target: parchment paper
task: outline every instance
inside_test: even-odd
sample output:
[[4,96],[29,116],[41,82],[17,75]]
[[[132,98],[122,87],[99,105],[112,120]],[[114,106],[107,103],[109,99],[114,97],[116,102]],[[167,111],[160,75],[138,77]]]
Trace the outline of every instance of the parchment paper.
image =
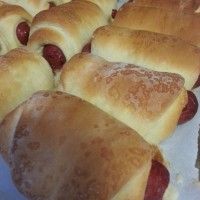
[[[200,108],[196,115],[192,120],[185,124],[177,127],[172,137],[171,137],[160,145],[160,147],[163,152],[165,159],[169,161],[169,166],[171,181],[174,186],[178,191],[179,195],[179,200],[200,200],[200,183],[198,180],[198,171],[195,167],[195,165],[197,154],[197,143],[198,133],[200,126]],[[17,190],[12,183],[7,164],[3,160],[0,155],[0,200],[26,200]],[[200,102],[200,89],[196,89],[194,92],[198,98],[198,102]],[[119,5],[126,1],[121,0],[123,1],[119,1]]]

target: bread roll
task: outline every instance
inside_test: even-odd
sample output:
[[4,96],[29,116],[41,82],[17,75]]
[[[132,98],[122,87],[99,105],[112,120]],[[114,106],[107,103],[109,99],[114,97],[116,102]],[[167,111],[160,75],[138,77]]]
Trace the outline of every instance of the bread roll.
[[12,50],[0,58],[0,122],[6,114],[12,110],[18,105],[27,99],[35,92],[40,90],[49,89],[53,89],[54,83],[53,74],[47,62],[40,56],[29,51],[25,49],[20,48]]
[[25,23],[29,30],[29,26],[32,20],[32,17],[22,8],[20,6],[12,5],[0,1],[0,55],[6,54],[9,50],[13,49],[22,45],[20,41],[25,40],[26,40],[24,44],[26,44],[28,38],[29,32],[29,31],[24,36],[24,33],[20,35],[20,38],[18,38],[17,32],[21,31],[21,30],[19,26],[21,23]]
[[[136,132],[108,115],[100,110],[76,97],[58,92],[39,92],[26,102],[9,114],[0,125],[0,150],[4,157],[8,162],[10,166],[12,177],[18,189],[29,199],[35,199],[52,200],[65,199],[70,200],[74,199],[91,200],[143,200],[152,161],[155,157],[158,149],[146,143]],[[156,176],[160,176],[159,168]]]
[[111,17],[112,11],[112,10],[117,8],[117,0],[88,0],[98,5],[104,12],[107,16],[109,18]]
[[[88,1],[89,1],[96,4],[97,5],[101,8],[108,18],[112,17],[111,16],[112,10],[117,8],[117,0],[87,0]],[[67,0],[65,1],[69,2],[72,0]],[[83,0],[85,1],[87,1],[85,0]]]
[[157,144],[172,134],[172,132],[175,128],[179,117],[182,110],[187,101],[187,95],[183,85],[184,85],[184,81],[182,77],[176,74],[157,72],[129,64],[121,63],[111,63],[99,57],[88,54],[77,54],[65,65],[61,75],[59,86],[59,89],[66,92],[77,96],[93,104],[117,119],[135,130],[147,141],[154,144]]
[[48,61],[52,67],[54,71],[59,71],[62,67],[64,63],[68,60],[75,54],[81,51],[84,45],[90,41],[93,31],[100,26],[105,25],[107,21],[106,17],[99,7],[93,3],[86,1],[79,0],[75,0],[70,2],[50,9],[45,11],[40,12],[33,20],[28,46],[32,50],[44,56]]
[[46,10],[53,6],[54,6],[65,3],[66,2],[68,2],[68,0],[6,0],[6,2],[9,2],[7,3],[18,5],[22,7],[30,13],[30,15],[34,16],[38,13],[43,10]]
[[163,8],[176,11],[179,11],[187,13],[195,13],[198,9],[200,5],[200,1],[198,0],[133,0],[134,4],[138,6],[149,6],[154,7]]
[[96,30],[93,36],[91,52],[96,55],[100,56],[109,61],[114,62],[122,62],[131,63],[140,66],[145,67],[152,70],[166,72],[171,72],[180,74],[185,80],[185,88],[189,90],[194,86],[200,74],[200,49],[180,39],[165,35],[146,31],[134,30],[112,26],[106,26],[100,28]]
[[128,3],[123,6],[118,12],[113,22],[113,25],[124,27],[137,30],[145,30],[174,36],[180,38],[193,44],[193,45],[200,46],[200,31],[199,33],[200,25],[200,15],[196,15],[188,14],[180,12],[175,12],[165,9],[153,7],[141,6],[135,6],[134,7],[132,3]]

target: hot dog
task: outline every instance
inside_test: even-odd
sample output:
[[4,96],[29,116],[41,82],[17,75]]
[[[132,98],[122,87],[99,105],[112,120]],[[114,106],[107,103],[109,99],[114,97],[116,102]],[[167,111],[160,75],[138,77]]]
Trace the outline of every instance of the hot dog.
[[30,27],[29,27],[32,20],[32,18],[22,7],[1,2],[0,3],[0,55],[2,55],[6,53],[10,50],[18,47],[22,45],[26,45],[28,40]]
[[93,31],[98,27],[107,23],[107,19],[102,10],[95,4],[88,1],[76,0],[59,6],[53,7],[51,9],[43,11],[36,15],[32,23],[28,45],[29,48],[39,53],[45,57],[51,66],[54,72],[61,70],[63,64],[68,60],[75,54],[81,51],[84,45],[90,41]]
[[200,86],[200,75],[199,75],[197,80],[193,87],[193,89],[194,89]]
[[114,62],[121,62],[130,63],[147,68],[153,70],[167,72],[171,72],[179,74],[185,79],[185,88],[190,91],[195,85],[197,86],[198,79],[200,72],[200,52],[199,48],[194,46],[187,42],[172,36],[146,31],[136,30],[131,30],[127,28],[123,28],[114,26],[105,26],[97,29],[94,33],[92,39],[92,45],[91,52],[96,55],[100,56],[109,61]]
[[[155,195],[153,200],[160,200],[168,186],[169,180],[169,172],[160,161],[155,160],[157,153],[160,153],[158,149],[144,141],[136,132],[100,110],[94,106],[74,96],[60,92],[52,92],[45,91],[37,93],[7,116],[0,125],[0,151],[10,167],[13,180],[19,190],[30,200],[42,198],[43,200],[52,199],[63,199],[104,200],[117,199],[152,200],[152,195]],[[157,181],[153,183],[152,179]],[[16,124],[13,128],[12,124]]]
[[18,24],[16,29],[16,33],[17,37],[21,44],[26,45],[27,45],[29,35],[30,29],[30,27],[27,22],[22,22]]
[[170,179],[170,175],[169,172],[165,166],[159,162],[155,160],[152,160],[152,164],[148,179],[146,188],[144,200],[162,200],[163,198],[163,196],[169,184]]
[[118,10],[114,9],[112,11],[111,17],[112,15],[113,20],[114,19],[117,13],[117,11]]
[[196,97],[192,91],[187,91],[188,97],[188,102],[184,108],[180,116],[178,123],[181,124],[182,124],[190,120],[194,117],[197,112],[198,108],[198,102]]
[[86,44],[83,48],[81,52],[86,52],[90,53],[91,51],[91,40],[90,42]]
[[57,47],[58,46],[48,44],[44,46],[43,51],[43,56],[49,63],[53,70],[54,72],[56,69],[60,69],[64,66],[63,65],[66,61],[65,55],[63,54],[62,50]]

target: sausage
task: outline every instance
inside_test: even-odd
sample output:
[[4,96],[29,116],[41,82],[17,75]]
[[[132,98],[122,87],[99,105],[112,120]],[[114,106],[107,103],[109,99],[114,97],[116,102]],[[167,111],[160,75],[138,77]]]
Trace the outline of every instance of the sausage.
[[46,44],[45,46],[44,44],[43,53],[43,57],[47,60],[51,67],[54,72],[57,69],[61,69],[66,61],[66,57],[65,56],[60,48],[54,45],[50,44]]
[[112,9],[112,14],[111,15],[113,19],[114,19],[117,13],[117,10],[116,9]]
[[187,91],[188,97],[188,102],[187,104],[184,108],[181,114],[179,119],[178,124],[182,124],[190,120],[194,117],[197,112],[198,108],[198,102],[196,97],[192,91]]
[[200,75],[199,75],[197,80],[193,87],[193,89],[194,89],[200,86]]
[[146,187],[144,200],[162,200],[163,198],[163,196],[169,184],[170,177],[169,173],[167,169],[164,165],[159,162],[155,160],[152,160],[152,164],[150,172],[148,179],[147,185]]
[[55,7],[57,5],[53,2],[49,2],[49,8]]
[[91,52],[91,42],[89,42],[83,47],[82,52],[92,53]]
[[16,28],[16,35],[21,44],[26,45],[27,45],[28,40],[30,31],[30,26],[26,23],[28,22],[22,22],[18,24]]

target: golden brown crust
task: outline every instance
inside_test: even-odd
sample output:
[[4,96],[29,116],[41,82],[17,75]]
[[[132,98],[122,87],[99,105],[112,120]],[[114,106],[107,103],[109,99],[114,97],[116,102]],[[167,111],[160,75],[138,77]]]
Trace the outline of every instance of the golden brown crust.
[[31,21],[32,17],[21,7],[20,6],[8,4],[4,2],[0,1],[0,20],[2,20],[2,19],[7,17],[11,15],[17,15],[21,16],[21,17],[26,19],[30,21]]
[[[39,92],[15,111],[8,115],[0,126],[0,142],[5,141],[4,136],[9,135],[12,141],[10,144],[8,154],[3,154],[10,161],[10,165],[13,178],[19,190],[31,199],[41,198],[50,200],[66,198],[64,199],[103,200],[107,200],[111,199],[119,193],[121,188],[131,181],[132,185],[130,193],[135,193],[140,192],[140,198],[133,198],[139,200],[143,199],[145,189],[152,158],[153,158],[156,152],[155,148],[147,143],[134,131],[90,104],[76,97],[59,92]],[[14,128],[10,128],[12,124],[16,124]],[[137,184],[142,184],[139,189]],[[127,193],[126,198],[131,194]],[[1,151],[6,152],[1,147]],[[135,178],[138,182],[134,183]],[[142,175],[139,179],[136,177]],[[8,145],[3,142],[4,146]]]
[[197,0],[166,0],[168,1],[162,0],[135,0],[134,3],[135,5],[144,6],[149,6],[154,7],[163,8],[171,10],[184,12],[189,13],[195,13],[195,11],[199,8],[200,4],[200,2]]
[[[70,2],[72,0],[19,0],[6,0],[7,3],[18,5],[22,7],[26,10],[33,16],[34,16],[38,13],[43,10],[48,10],[49,8],[49,4],[50,2],[53,3],[58,6],[58,5]],[[112,9],[116,9],[117,5],[117,0],[88,0],[89,1],[94,3],[100,7],[109,19],[111,17]],[[86,0],[84,0],[85,2]]]
[[25,21],[26,23],[30,25],[32,20],[32,18],[23,8],[19,6],[13,5],[8,4],[1,1],[0,2],[0,55],[4,55],[6,53],[10,50],[18,47],[21,46],[21,45],[16,35],[16,28],[18,24]]
[[18,105],[24,101],[28,98],[35,92],[39,90],[46,89],[52,89],[54,84],[53,74],[49,66],[45,60],[40,56],[29,51],[25,49],[14,49],[0,58],[0,122],[6,114],[12,110]]
[[106,26],[97,29],[94,33],[92,41],[92,46],[91,51],[92,53],[112,62],[122,62],[131,63],[140,66],[145,67],[152,70],[177,73],[181,75],[185,80],[185,87],[190,90],[194,85],[197,80],[200,73],[200,49],[180,39],[170,36],[162,34],[145,31],[135,30],[130,30],[130,29],[112,26]]
[[[91,38],[93,31],[98,27],[106,24],[107,22],[106,17],[98,6],[91,2],[78,0],[74,0],[74,1],[52,8],[49,10],[43,11],[36,15],[34,19],[32,24],[30,38],[28,44],[29,48],[40,53],[42,48],[45,43],[51,43],[53,37],[54,44],[60,48],[63,52],[67,60],[72,56],[77,53],[81,51],[83,47]],[[39,34],[43,35],[40,38]]]
[[[61,73],[60,89],[64,91],[80,97],[92,103],[98,107],[134,129],[146,139],[150,142],[156,143],[167,137],[175,127],[180,114],[187,100],[186,97],[186,92],[183,88],[184,82],[180,75],[175,74],[152,71],[129,64],[119,63],[110,63],[99,57],[88,54],[78,54],[71,59],[64,67],[62,74]],[[177,110],[165,116],[172,105],[179,99],[181,99]],[[153,142],[150,137],[155,134],[158,138],[153,138]],[[162,127],[161,130],[155,130],[158,125]],[[156,124],[160,121],[163,126]],[[166,116],[167,121],[163,121]],[[172,121],[169,117],[170,115],[173,120]]]
[[69,1],[70,0],[19,0],[21,1],[17,0],[6,0],[6,2],[9,2],[7,3],[18,5],[22,7],[33,16],[34,16],[38,13],[43,10],[45,10],[49,9],[50,5],[49,2],[50,4],[50,2],[55,4],[56,5],[62,4]]
[[188,41],[194,45],[200,46],[200,31],[199,33],[200,25],[200,16],[198,15],[187,14],[178,12],[175,12],[168,10],[160,8],[143,6],[134,6],[131,4],[126,4],[118,12],[113,23],[113,25],[139,30],[144,30],[161,33],[175,36],[187,41]]
[[117,7],[117,0],[88,0],[98,5],[104,12],[107,16],[109,18],[110,18],[112,13],[112,9],[116,9]]

